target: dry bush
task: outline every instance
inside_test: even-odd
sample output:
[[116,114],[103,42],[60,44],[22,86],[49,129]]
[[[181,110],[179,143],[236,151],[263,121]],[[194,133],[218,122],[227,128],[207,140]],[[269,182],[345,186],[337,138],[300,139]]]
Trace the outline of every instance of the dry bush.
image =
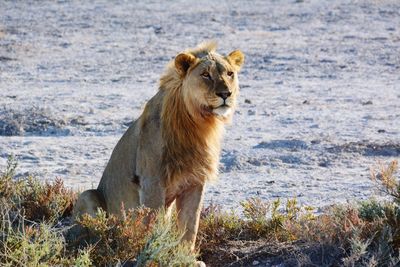
[[10,204],[2,201],[0,211],[0,265],[5,266],[91,266],[88,250],[80,250],[75,253],[75,256],[71,256],[65,249],[66,243],[62,233],[62,229],[54,227],[46,222],[38,223],[26,220],[24,216]]
[[386,167],[382,164],[377,168],[371,170],[371,176],[373,181],[380,185],[379,188],[384,194],[392,197],[395,204],[398,205],[400,204],[400,184],[398,178],[396,175],[398,171],[398,161],[393,159]]
[[21,205],[27,219],[35,221],[52,220],[56,221],[71,215],[72,209],[76,199],[76,194],[72,190],[65,187],[61,179],[57,179],[52,182],[45,182],[44,184],[33,178],[28,178],[22,188],[21,193],[22,196],[21,201]]
[[331,251],[336,259],[336,263],[345,266],[396,266],[400,263],[399,259],[400,231],[400,211],[399,207],[400,199],[400,184],[396,174],[398,170],[397,162],[393,161],[386,166],[380,166],[378,170],[372,170],[372,179],[377,183],[384,194],[391,197],[390,201],[378,201],[374,199],[360,202],[356,205],[336,205],[331,207],[328,211],[312,220],[307,220],[303,221],[298,224],[292,224],[289,230],[298,238],[307,242],[316,242],[322,246],[337,248]]
[[136,255],[142,250],[145,244],[147,235],[148,236],[154,223],[154,219],[147,224],[143,223],[145,217],[149,215],[150,210],[146,209],[139,209],[126,213],[123,220],[113,215],[107,216],[105,212],[101,210],[99,210],[96,217],[92,217],[86,214],[78,222],[81,226],[87,229],[89,240],[95,241],[91,249],[91,258],[96,266],[103,266],[112,263],[116,264],[118,261],[125,262],[135,259]]
[[75,192],[65,187],[61,179],[57,179],[52,182],[47,182],[43,183],[34,177],[30,177],[18,179],[14,178],[17,163],[13,157],[9,157],[7,166],[4,172],[0,174],[0,198],[9,203],[12,203],[12,207],[25,215],[25,219],[38,222],[45,220],[57,221],[65,217],[70,216],[75,201],[77,196]]
[[278,247],[281,242],[292,244],[292,252],[280,252],[289,254],[281,258],[290,258],[289,262],[295,262],[299,265],[318,265],[330,266],[334,265],[353,266],[398,266],[399,262],[400,231],[400,184],[397,177],[397,162],[392,162],[386,167],[381,167],[378,174],[373,175],[373,179],[379,183],[383,192],[392,197],[392,201],[378,201],[373,199],[350,205],[334,205],[320,215],[314,215],[312,207],[300,207],[295,199],[288,200],[283,208],[279,200],[267,202],[254,198],[242,203],[243,217],[239,217],[233,212],[224,212],[214,206],[205,210],[202,215],[200,226],[200,247],[204,258],[213,256],[213,252],[223,256],[215,258],[217,262],[235,262],[226,245],[229,241],[236,240],[250,241],[263,240],[265,247],[272,246]]
[[15,199],[19,197],[20,191],[22,187],[21,181],[15,181],[14,179],[15,171],[17,167],[17,162],[14,158],[13,156],[9,156],[8,159],[6,169],[0,173],[0,197],[8,200],[15,201]]
[[9,157],[7,167],[0,175],[0,266],[39,266],[70,265],[89,266],[90,262],[87,251],[78,251],[75,257],[65,256],[65,241],[60,227],[55,227],[56,223],[64,216],[66,216],[70,213],[75,197],[75,193],[65,188],[61,180],[56,180],[55,182],[42,184],[37,180],[31,177],[24,179],[18,179],[14,178],[16,168],[17,164],[13,157]]
[[226,212],[217,206],[212,205],[204,209],[201,216],[198,238],[199,238],[199,247],[203,257],[211,255],[217,251],[221,251],[222,247],[226,245],[227,241],[238,240],[246,241],[265,240],[265,242],[270,242],[275,243],[283,241],[291,241],[297,239],[287,226],[290,224],[298,224],[300,220],[312,220],[314,216],[312,215],[310,207],[300,207],[295,199],[288,200],[283,208],[280,201],[276,200],[270,203],[257,198],[251,198],[241,204],[243,211],[243,217],[238,216],[234,211]]
[[104,211],[99,210],[96,217],[92,217],[85,215],[80,219],[78,223],[87,230],[90,250],[90,258],[95,266],[102,266],[120,264],[124,264],[128,262],[135,262],[137,266],[189,266],[195,263],[196,259],[196,254],[190,251],[190,246],[182,245],[180,241],[182,234],[177,231],[175,219],[169,220],[163,212],[159,212],[156,216],[150,209],[144,208],[140,208],[124,213],[123,218],[119,218],[113,215],[107,216]]
[[206,247],[210,248],[227,240],[234,238],[238,238],[241,234],[242,229],[243,225],[243,219],[236,215],[234,211],[228,212],[222,211],[221,208],[212,204],[206,208],[202,210],[198,236],[199,243]]

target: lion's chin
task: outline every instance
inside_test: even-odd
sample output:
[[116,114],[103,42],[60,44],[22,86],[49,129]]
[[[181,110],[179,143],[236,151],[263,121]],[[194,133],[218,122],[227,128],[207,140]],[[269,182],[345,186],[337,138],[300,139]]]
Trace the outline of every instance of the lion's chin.
[[223,118],[227,118],[231,113],[232,112],[232,108],[228,106],[224,105],[225,106],[221,106],[217,108],[213,109],[213,114],[217,115],[218,116]]

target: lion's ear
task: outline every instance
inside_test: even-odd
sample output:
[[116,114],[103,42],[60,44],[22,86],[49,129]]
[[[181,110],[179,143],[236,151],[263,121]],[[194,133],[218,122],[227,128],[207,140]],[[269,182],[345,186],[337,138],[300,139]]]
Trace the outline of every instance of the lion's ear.
[[230,63],[239,70],[241,70],[240,69],[244,62],[244,54],[239,50],[235,50],[229,54],[227,58]]
[[185,76],[187,71],[190,67],[196,60],[196,57],[190,54],[184,53],[180,53],[182,54],[178,54],[175,59],[175,67],[178,72],[182,77]]

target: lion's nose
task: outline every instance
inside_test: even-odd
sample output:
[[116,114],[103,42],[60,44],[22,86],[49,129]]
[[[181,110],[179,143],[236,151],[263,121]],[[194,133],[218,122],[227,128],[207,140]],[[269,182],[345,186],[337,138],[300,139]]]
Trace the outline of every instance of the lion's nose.
[[219,92],[215,94],[220,97],[224,100],[225,100],[230,96],[231,96],[232,93],[228,91],[224,92]]

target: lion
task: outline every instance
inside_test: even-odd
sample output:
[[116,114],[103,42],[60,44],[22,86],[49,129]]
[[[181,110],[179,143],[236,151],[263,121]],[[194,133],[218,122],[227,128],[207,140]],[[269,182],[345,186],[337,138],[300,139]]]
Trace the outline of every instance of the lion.
[[74,208],[73,215],[75,219],[86,213],[94,217],[99,207],[111,214],[122,216],[121,206],[126,210],[143,206],[153,209],[169,209],[174,201],[176,206],[178,227],[183,233],[182,242],[187,242],[194,251],[204,192],[206,183],[217,179],[221,139],[225,123],[230,122],[236,105],[237,96],[239,92],[238,73],[244,61],[244,54],[237,49],[226,56],[217,54],[215,42],[207,42],[179,54],[167,66],[165,73],[161,77],[158,91],[147,103],[142,114],[128,129],[117,144],[105,169],[97,189],[84,191],[80,196]]

